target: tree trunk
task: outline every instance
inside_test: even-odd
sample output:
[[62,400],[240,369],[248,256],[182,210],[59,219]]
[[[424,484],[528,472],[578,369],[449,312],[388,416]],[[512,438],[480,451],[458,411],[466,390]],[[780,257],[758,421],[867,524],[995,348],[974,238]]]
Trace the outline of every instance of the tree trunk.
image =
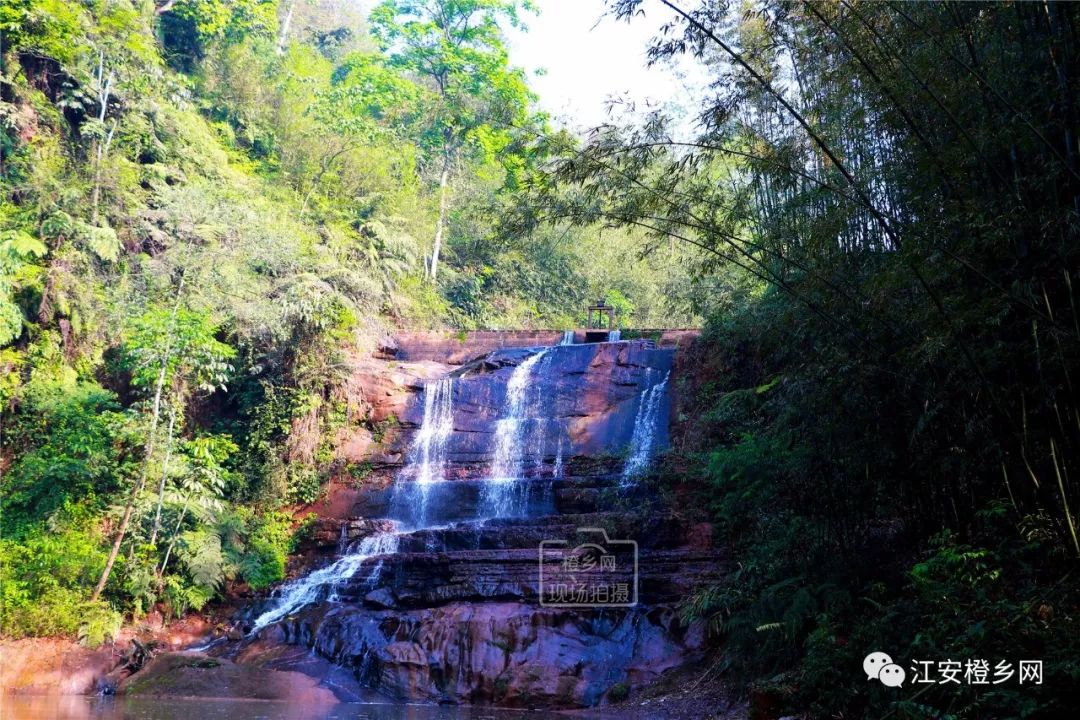
[[145,451],[146,455],[139,479],[133,488],[127,503],[105,567],[91,597],[91,602],[96,601],[107,583],[127,530],[134,508],[135,503],[146,482],[153,453],[155,448],[156,432],[160,414],[160,400],[166,372],[167,360],[166,354],[166,360],[162,362],[156,387],[150,429]]
[[154,545],[161,525],[161,516],[163,504],[163,498],[173,446],[173,437],[176,415],[175,401],[170,408],[170,415],[167,432],[166,443],[166,455],[163,464],[161,476],[159,483],[157,504],[153,528],[149,544]]
[[450,164],[450,154],[448,150],[444,154],[443,166],[440,176],[440,196],[439,213],[430,264],[429,273],[430,278],[433,283],[436,278],[448,206],[448,191]]
[[[186,504],[182,510],[170,539],[165,556],[157,573],[159,577],[163,575],[175,544],[177,535],[185,517],[188,509]],[[188,502],[189,498],[185,498],[185,503]]]
[[[113,124],[104,141],[100,138],[95,140],[93,153],[95,158],[94,167],[94,182],[92,194],[92,203],[91,224],[97,226],[101,183],[102,165],[109,148],[118,121],[114,118]],[[110,70],[108,76],[105,75],[104,53],[99,51],[99,62],[96,73],[97,92],[99,104],[98,120],[103,127],[114,80],[114,73]]]
[[296,2],[292,0],[287,7],[285,15],[282,21],[277,41],[277,54],[284,54]]
[[90,599],[92,603],[97,600],[106,586],[128,528],[136,500],[144,487],[147,479],[155,447],[157,427],[160,419],[161,399],[165,383],[168,361],[171,351],[172,333],[175,328],[175,320],[181,300],[185,276],[181,275],[176,298],[172,309],[169,335],[156,382],[150,428],[146,446],[144,462],[139,479],[133,488],[128,500],[105,567]]

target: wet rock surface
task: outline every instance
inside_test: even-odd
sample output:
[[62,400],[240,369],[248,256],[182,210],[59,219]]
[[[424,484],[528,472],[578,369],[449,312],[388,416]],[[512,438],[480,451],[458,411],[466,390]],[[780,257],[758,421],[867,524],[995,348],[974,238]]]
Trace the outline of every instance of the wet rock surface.
[[[672,370],[675,350],[657,348],[652,342],[640,342],[586,344],[562,347],[546,353],[529,379],[529,391],[541,400],[534,419],[530,417],[523,441],[527,444],[528,471],[536,472],[542,464],[554,462],[558,456],[592,456],[623,453],[632,440],[641,395]],[[493,461],[494,438],[506,401],[506,387],[515,368],[538,352],[535,348],[499,350],[452,372],[454,431],[447,448],[447,461],[460,465],[477,464],[485,467]],[[398,418],[403,429],[394,440],[398,451],[408,447],[422,423],[424,406],[414,401]],[[665,428],[669,420],[666,406],[657,422]]]
[[[492,461],[498,424],[505,404],[507,384],[516,367],[537,353],[540,343],[528,347],[511,344],[481,353],[490,343],[464,343],[452,338],[446,341],[459,345],[468,359],[447,356],[442,363],[428,359],[436,352],[413,353],[424,360],[388,362],[360,356],[349,358],[350,375],[346,385],[347,415],[354,420],[335,437],[336,458],[344,464],[366,464],[378,468],[397,468],[406,463],[408,450],[422,424],[424,405],[421,397],[426,383],[438,376],[452,376],[453,432],[447,448],[447,459],[461,476],[480,476]],[[624,454],[631,443],[642,392],[660,382],[673,368],[676,350],[672,347],[659,347],[651,340],[616,343],[594,343],[561,347],[545,355],[529,382],[530,391],[543,399],[540,415],[524,428],[529,463],[524,472],[535,473],[555,463],[557,458],[588,457]],[[665,427],[669,422],[669,408],[665,403],[656,421]],[[533,342],[554,334],[540,333],[513,342]]]
[[320,656],[354,671],[357,683],[396,699],[448,703],[488,703],[525,707],[584,707],[607,702],[607,694],[617,685],[632,689],[648,686],[669,671],[699,660],[703,649],[703,627],[682,623],[676,604],[700,582],[721,577],[727,561],[714,549],[687,544],[700,527],[681,527],[673,520],[642,531],[650,540],[641,547],[639,559],[639,605],[629,608],[547,608],[540,605],[537,544],[543,539],[573,537],[579,524],[613,524],[625,514],[547,516],[529,521],[503,519],[491,524],[461,524],[418,532],[403,540],[400,553],[385,558],[377,581],[356,578],[338,589],[338,602],[310,606],[259,633],[257,641],[271,647],[287,643],[309,648]]
[[[682,625],[676,611],[678,602],[702,582],[721,578],[729,561],[709,543],[709,528],[671,518],[648,518],[622,510],[560,513],[532,517],[458,521],[401,535],[398,552],[381,558],[381,570],[374,579],[365,569],[335,588],[335,601],[313,604],[258,632],[254,639],[263,650],[245,649],[246,662],[259,661],[266,652],[287,644],[305,648],[353,672],[357,693],[366,686],[392,698],[450,703],[492,703],[530,707],[577,707],[603,703],[610,688],[620,684],[633,688],[649,685],[669,670],[697,660],[702,650],[702,627]],[[543,540],[575,539],[579,527],[606,527],[611,537],[639,538],[638,605],[632,608],[547,608],[540,605],[538,549]],[[597,478],[566,478],[561,482],[570,487],[585,483],[602,492],[598,484],[616,482],[610,475]],[[372,529],[371,522],[347,521],[337,527]],[[247,613],[248,622],[267,606],[257,604]]]

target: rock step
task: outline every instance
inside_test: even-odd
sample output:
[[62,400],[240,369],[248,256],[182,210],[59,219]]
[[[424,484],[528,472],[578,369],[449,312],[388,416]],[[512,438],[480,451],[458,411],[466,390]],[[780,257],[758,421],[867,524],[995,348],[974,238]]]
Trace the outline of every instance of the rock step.
[[677,522],[668,522],[647,518],[643,519],[631,518],[616,512],[591,513],[543,516],[537,518],[515,519],[506,518],[482,521],[465,521],[446,526],[412,531],[400,536],[399,552],[447,552],[472,550],[538,548],[543,541],[562,540],[573,543],[580,542],[578,530],[584,528],[603,528],[611,539],[632,539],[642,547],[674,549],[687,544],[690,534],[700,545],[702,534],[707,539],[709,533],[696,526],[689,527]]
[[[412,517],[420,507],[425,508],[425,525],[436,525],[479,518],[489,513],[486,509],[492,488],[486,480],[468,478],[422,485],[411,482],[402,482],[383,488],[370,488],[357,498],[350,512],[356,518]],[[590,476],[579,476],[555,479],[547,478],[523,478],[504,489],[513,515],[517,517],[536,517],[553,514],[581,514],[617,509],[621,506],[624,511],[631,509],[642,492],[635,488],[622,488],[622,476],[606,473]]]
[[[539,548],[509,549],[462,550],[450,552],[407,552],[384,556],[369,561],[371,569],[381,561],[381,570],[373,580],[367,564],[336,590],[338,600],[344,603],[374,607],[433,607],[452,601],[499,601],[539,602]],[[727,566],[726,558],[715,551],[681,548],[665,550],[640,550],[637,560],[638,602],[648,604],[677,602],[705,582],[715,580],[722,576]],[[634,569],[624,566],[610,574],[620,582],[632,582]]]

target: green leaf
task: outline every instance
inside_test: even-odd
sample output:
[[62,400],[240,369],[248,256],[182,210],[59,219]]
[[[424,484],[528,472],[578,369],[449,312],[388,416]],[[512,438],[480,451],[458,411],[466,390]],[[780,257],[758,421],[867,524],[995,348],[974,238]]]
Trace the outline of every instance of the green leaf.
[[18,256],[43,257],[48,251],[47,247],[43,242],[21,230],[9,230],[0,235],[0,245],[5,247]]
[[19,337],[22,331],[23,318],[19,307],[6,298],[0,297],[0,346],[3,346]]
[[101,260],[109,262],[114,262],[119,258],[120,242],[115,230],[109,227],[100,227],[78,222],[78,228],[82,240],[89,249]]
[[222,553],[221,538],[215,533],[201,530],[186,532],[181,539],[182,545],[179,549],[179,555],[193,581],[198,585],[208,589],[215,589],[223,581],[225,560]]

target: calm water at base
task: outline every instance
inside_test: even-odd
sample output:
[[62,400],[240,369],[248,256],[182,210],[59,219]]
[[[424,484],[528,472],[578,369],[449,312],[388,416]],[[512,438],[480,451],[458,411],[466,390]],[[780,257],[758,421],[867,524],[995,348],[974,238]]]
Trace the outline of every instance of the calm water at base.
[[414,705],[342,703],[328,706],[305,707],[279,702],[234,700],[162,699],[64,696],[42,696],[38,697],[0,697],[0,720],[536,720],[547,716],[543,713],[481,708]]

